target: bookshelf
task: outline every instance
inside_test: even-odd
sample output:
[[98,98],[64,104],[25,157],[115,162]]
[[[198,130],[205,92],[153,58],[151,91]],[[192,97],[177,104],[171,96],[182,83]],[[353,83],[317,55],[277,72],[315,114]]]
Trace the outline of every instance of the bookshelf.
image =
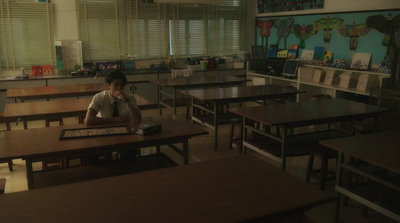
[[[332,97],[349,98],[364,98],[369,96],[371,87],[378,87],[386,86],[387,81],[390,81],[390,75],[371,71],[363,71],[343,69],[310,65],[303,65],[298,68],[297,78],[291,79],[280,76],[261,74],[254,71],[250,70],[248,65],[247,75],[248,79],[253,80],[248,84],[251,85],[274,84],[286,86],[291,85],[307,92],[303,94],[299,94],[298,101],[305,101],[318,94],[326,94]],[[341,83],[341,77],[344,78],[345,76],[349,77],[348,83]],[[318,82],[314,75],[316,73],[321,76]],[[326,82],[324,81],[328,77],[332,79]],[[317,73],[316,70],[320,70]]]

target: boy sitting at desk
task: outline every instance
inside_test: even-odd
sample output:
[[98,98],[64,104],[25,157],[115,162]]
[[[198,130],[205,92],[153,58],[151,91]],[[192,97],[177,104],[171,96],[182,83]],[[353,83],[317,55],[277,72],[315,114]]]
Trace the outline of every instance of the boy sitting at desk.
[[[106,76],[106,84],[109,90],[105,90],[96,94],[89,105],[84,122],[86,125],[104,124],[115,123],[126,123],[130,122],[139,123],[141,120],[141,114],[138,108],[135,97],[132,95],[128,95],[124,92],[124,88],[127,83],[127,79],[123,73],[115,71]],[[120,153],[121,159],[135,159],[137,152],[135,149],[130,151],[122,152]],[[99,157],[95,156],[88,157],[90,163],[97,163]]]

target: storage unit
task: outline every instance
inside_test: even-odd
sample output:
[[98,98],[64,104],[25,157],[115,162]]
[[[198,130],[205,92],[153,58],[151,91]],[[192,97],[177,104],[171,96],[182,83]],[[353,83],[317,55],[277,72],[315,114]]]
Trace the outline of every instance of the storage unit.
[[323,67],[311,65],[304,65],[298,68],[297,77],[292,79],[281,76],[276,76],[257,73],[248,69],[247,74],[248,78],[252,80],[251,84],[255,85],[268,84],[274,84],[287,86],[290,85],[306,91],[306,93],[298,95],[298,101],[304,101],[308,100],[313,96],[319,94],[326,94],[335,97],[365,100],[364,98],[369,96],[371,87],[384,86],[390,79],[389,74],[379,73],[371,71],[366,71],[350,70],[327,67]]

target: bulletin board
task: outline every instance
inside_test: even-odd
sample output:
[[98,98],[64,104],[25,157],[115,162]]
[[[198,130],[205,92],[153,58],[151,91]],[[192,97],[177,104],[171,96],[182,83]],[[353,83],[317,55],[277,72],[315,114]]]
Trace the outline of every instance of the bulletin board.
[[[282,16],[264,16],[256,18],[256,45],[262,45],[268,55],[268,47],[272,44],[277,44],[279,49],[289,49],[291,44],[299,44],[298,56],[302,54],[302,50],[313,50],[317,47],[325,47],[325,51],[333,51],[333,60],[340,59],[344,59],[349,60],[351,54],[355,52],[362,53],[371,53],[371,63],[378,64],[386,57],[387,45],[387,35],[379,31],[375,28],[367,25],[367,18],[373,18],[373,24],[377,26],[385,25],[389,22],[399,22],[400,14],[400,9],[392,10],[368,11],[335,13],[313,14],[309,14]],[[374,19],[380,15],[380,20]]]

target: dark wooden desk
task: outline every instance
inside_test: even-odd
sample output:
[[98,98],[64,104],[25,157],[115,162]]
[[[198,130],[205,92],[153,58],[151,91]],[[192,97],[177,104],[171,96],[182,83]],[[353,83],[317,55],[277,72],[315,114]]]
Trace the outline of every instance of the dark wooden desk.
[[[341,194],[349,197],[372,209],[393,219],[400,223],[400,213],[399,209],[400,205],[400,183],[398,179],[394,181],[389,178],[385,178],[379,177],[355,166],[350,163],[343,163],[343,154],[348,155],[357,159],[390,171],[398,175],[400,174],[400,154],[399,150],[400,146],[400,130],[394,131],[375,133],[345,138],[320,141],[320,144],[339,152],[336,187],[337,197],[335,221],[337,222],[339,218],[339,211]],[[359,190],[361,188],[351,188],[344,185],[342,181],[344,170],[351,171],[368,178],[372,185],[383,185],[383,187],[376,187],[372,190],[367,190],[367,193]],[[389,187],[392,191],[389,198],[383,196],[378,192],[387,190]],[[395,202],[395,208],[388,206],[387,201]],[[392,210],[397,208],[397,211]]]
[[[85,124],[30,129],[24,130],[4,131],[0,132],[0,158],[9,159],[14,159],[21,158],[26,160],[26,164],[28,185],[29,189],[34,188],[32,162],[45,161],[51,158],[62,158],[102,153],[103,152],[111,152],[129,148],[138,149],[145,147],[149,147],[167,145],[183,156],[183,163],[187,164],[189,159],[188,152],[188,139],[200,135],[209,134],[202,127],[191,124],[184,120],[173,119],[169,120],[158,117],[144,119],[144,121],[153,121],[162,123],[162,131],[144,136],[136,135],[124,135],[86,138],[77,139],[59,140],[62,129],[70,129],[90,127],[99,127],[97,126],[86,126]],[[182,143],[182,150],[172,144]]]
[[[82,123],[83,118],[86,114],[87,110],[92,98],[84,98],[80,99],[56,100],[52,101],[32,102],[22,103],[6,104],[5,109],[4,117],[12,119],[22,118],[24,121],[24,128],[27,129],[27,121],[36,120],[41,120],[53,118],[80,117],[80,122]],[[135,94],[134,96],[137,102],[138,107],[145,106],[153,103]]]
[[107,89],[107,87],[103,82],[98,84],[89,84],[75,85],[59,86],[43,87],[27,88],[7,89],[6,98],[14,98],[16,103],[18,98],[22,103],[26,100],[46,99],[55,98],[71,97],[88,96],[92,96],[99,92]]
[[[149,80],[153,83],[159,85],[159,101],[160,115],[162,115],[162,108],[164,107],[173,108],[174,112],[174,115],[176,115],[176,94],[179,89],[183,90],[184,89],[206,88],[209,87],[218,87],[237,86],[249,81],[248,79],[232,76],[213,76],[209,77],[182,77],[171,79]],[[172,106],[164,101],[163,96],[168,97],[172,99]],[[167,90],[165,90],[172,87],[172,93]]]
[[[226,124],[232,117],[232,113],[228,114],[222,114],[221,110],[223,105],[231,103],[260,100],[273,99],[293,97],[299,93],[305,92],[292,88],[275,85],[261,85],[255,86],[234,87],[192,90],[186,91],[182,91],[182,94],[192,97],[192,120],[198,123],[200,123],[214,130],[215,134],[215,150],[217,150],[218,142],[218,124]],[[211,120],[208,114],[205,118],[200,116],[196,116],[193,112],[196,108],[211,114]],[[204,105],[211,104],[212,110],[208,107]],[[229,116],[226,118],[223,116]]]
[[247,222],[251,221],[264,222],[302,222],[303,212],[314,206],[326,203],[334,200],[334,196],[310,186],[305,182],[285,173],[255,157],[242,155],[232,157],[151,171],[57,186],[7,194],[0,196],[0,219],[5,222],[26,222],[30,221],[41,222],[164,222]]
[[[336,122],[341,122],[366,118],[374,118],[376,127],[376,120],[379,114],[389,110],[371,105],[349,100],[334,98],[336,99],[330,99],[315,101],[311,101],[296,103],[277,104],[264,106],[230,109],[233,113],[244,117],[244,119],[249,119],[273,127],[273,126],[280,127],[282,134],[278,135],[261,131],[249,125],[244,126],[246,131],[249,130],[257,132],[266,136],[280,143],[281,147],[278,157],[270,153],[260,149],[247,141],[246,132],[243,143],[244,148],[249,148],[262,154],[274,160],[282,163],[282,169],[285,170],[286,166],[286,144],[296,140],[300,142],[304,139],[289,135],[288,130],[295,127],[308,126],[322,124],[328,124]],[[319,135],[315,137],[307,137],[316,142],[325,137],[337,137],[336,133],[328,132],[325,134]]]

